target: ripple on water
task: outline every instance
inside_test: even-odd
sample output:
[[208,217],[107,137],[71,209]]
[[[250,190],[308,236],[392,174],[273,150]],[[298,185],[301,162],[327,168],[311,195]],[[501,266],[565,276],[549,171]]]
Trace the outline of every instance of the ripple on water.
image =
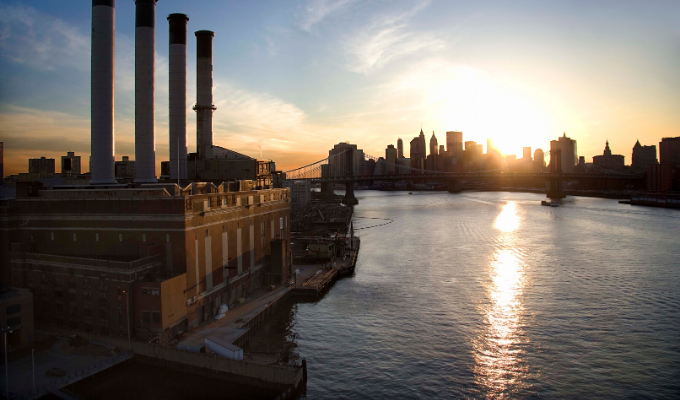
[[356,216],[393,219],[394,223],[361,231],[362,247],[355,276],[336,283],[328,294],[318,302],[299,304],[276,314],[269,334],[269,342],[276,342],[308,361],[309,375],[307,397],[324,399],[489,397],[494,398],[558,397],[575,398],[610,397],[640,397],[679,398],[680,388],[680,249],[677,245],[680,211],[636,208],[605,199],[569,198],[561,208],[540,207],[541,195],[514,193],[468,193],[461,195],[416,192],[411,196],[360,190]]

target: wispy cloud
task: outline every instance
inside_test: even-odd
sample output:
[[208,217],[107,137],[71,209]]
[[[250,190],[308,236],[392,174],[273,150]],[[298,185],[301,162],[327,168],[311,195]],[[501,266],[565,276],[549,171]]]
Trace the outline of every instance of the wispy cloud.
[[89,70],[90,39],[87,32],[83,32],[59,19],[37,11],[33,8],[25,6],[12,6],[0,5],[0,55],[17,63],[27,65],[38,70],[49,70],[61,67],[74,68],[80,70]]
[[323,20],[331,14],[356,1],[357,0],[308,0],[302,11],[299,15],[300,25],[301,28],[306,31],[310,31],[313,27],[315,25]]
[[421,2],[407,11],[385,14],[375,19],[346,42],[345,47],[350,59],[348,67],[351,71],[367,75],[383,68],[390,63],[408,56],[419,55],[440,50],[445,47],[445,42],[433,32],[417,32],[410,27],[410,19],[429,4],[429,2]]

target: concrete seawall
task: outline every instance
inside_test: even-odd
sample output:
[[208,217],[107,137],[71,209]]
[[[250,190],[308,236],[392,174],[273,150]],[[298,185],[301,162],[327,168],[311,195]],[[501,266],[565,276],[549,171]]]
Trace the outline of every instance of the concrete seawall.
[[[231,360],[215,355],[200,353],[194,353],[160,345],[135,342],[131,342],[131,348],[136,360],[144,363],[173,368],[179,368],[203,374],[220,375],[220,378],[246,384],[279,389],[283,392],[294,392],[299,386],[303,379],[303,368],[284,365],[264,365],[243,361]],[[121,350],[128,350],[128,342],[126,338],[120,338],[104,336],[80,332],[77,334],[89,340],[114,345]],[[74,333],[64,331],[64,335]]]

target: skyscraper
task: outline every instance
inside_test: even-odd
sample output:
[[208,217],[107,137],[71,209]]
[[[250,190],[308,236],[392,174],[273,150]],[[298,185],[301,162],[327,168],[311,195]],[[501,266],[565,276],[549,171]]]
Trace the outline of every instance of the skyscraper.
[[36,174],[55,174],[55,160],[51,158],[49,159],[42,157],[38,159],[29,159],[29,173]]
[[523,147],[523,159],[528,162],[529,160],[530,162],[532,158],[531,153],[531,147]]
[[4,178],[4,164],[3,166],[4,160],[4,142],[0,142],[0,184]]
[[668,163],[674,166],[680,166],[680,137],[667,138],[663,138],[659,145],[660,163]]
[[578,159],[577,152],[577,146],[576,141],[566,137],[566,133],[563,133],[563,136],[558,138],[558,140],[551,141],[551,153],[560,150],[561,152],[561,173],[573,173]]
[[400,158],[404,158],[403,147],[403,142],[401,138],[398,138],[397,145],[397,157]]
[[446,134],[446,141],[447,151],[450,156],[458,159],[462,158],[463,150],[463,136],[462,132],[454,131],[448,131]]
[[67,156],[61,156],[61,171],[62,175],[66,176],[70,176],[77,175],[81,174],[81,156],[75,156],[74,152],[67,152]]
[[653,165],[658,164],[657,154],[655,145],[648,146],[644,146],[640,144],[639,139],[634,146],[632,152],[632,163],[631,167],[637,170],[642,171],[646,169],[647,165]]
[[533,170],[537,172],[543,172],[545,168],[545,162],[544,158],[545,156],[543,150],[539,148],[534,151],[534,153]]
[[397,151],[397,149],[391,144],[387,146],[385,153],[385,163],[386,161],[385,170],[386,174],[391,175],[396,173]]
[[411,140],[410,145],[410,152],[411,168],[424,168],[424,161],[426,158],[426,146],[424,134],[421,127],[420,135]]
[[437,155],[438,153],[438,142],[434,132],[434,130],[431,138],[430,141],[430,155]]

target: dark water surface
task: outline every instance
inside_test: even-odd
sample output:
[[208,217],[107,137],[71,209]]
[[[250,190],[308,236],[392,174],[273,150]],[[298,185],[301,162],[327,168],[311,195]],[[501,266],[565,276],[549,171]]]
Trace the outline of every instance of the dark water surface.
[[356,231],[363,239],[355,276],[339,281],[319,302],[295,304],[281,310],[271,324],[260,331],[250,344],[251,350],[270,351],[291,350],[294,357],[307,359],[309,374],[307,397],[316,399],[417,398],[483,397],[500,398],[555,397],[566,398],[680,398],[680,211],[620,205],[616,200],[569,197],[560,208],[541,207],[539,203],[544,196],[524,193],[467,193],[456,195],[446,193],[358,191],[359,205],[355,209],[355,227],[370,226],[392,218],[392,224]]

